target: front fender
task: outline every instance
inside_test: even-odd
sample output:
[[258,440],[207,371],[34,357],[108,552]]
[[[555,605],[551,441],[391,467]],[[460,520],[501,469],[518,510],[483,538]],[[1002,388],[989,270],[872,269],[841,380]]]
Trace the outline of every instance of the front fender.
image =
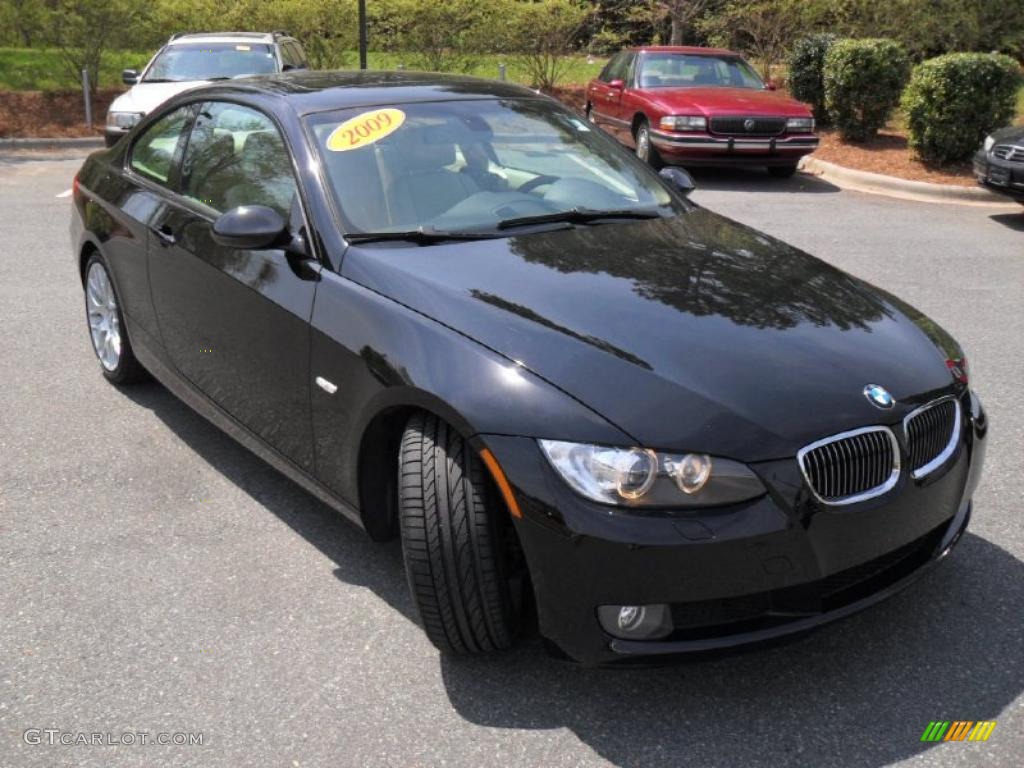
[[322,379],[333,393],[313,382],[311,398],[318,478],[351,504],[358,505],[358,463],[363,435],[379,415],[402,408],[421,408],[435,413],[468,437],[481,433],[553,438],[603,444],[632,444],[630,438],[582,403],[511,360],[456,331],[352,281],[325,270],[318,288],[312,323],[311,380]]

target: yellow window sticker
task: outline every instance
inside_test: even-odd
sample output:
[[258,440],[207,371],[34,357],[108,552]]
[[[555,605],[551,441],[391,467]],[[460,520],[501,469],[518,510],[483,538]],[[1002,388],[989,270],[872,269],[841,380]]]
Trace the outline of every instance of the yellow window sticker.
[[382,108],[363,113],[347,120],[335,128],[328,137],[326,144],[328,150],[337,152],[355,149],[373,144],[391,134],[404,123],[406,116],[402,110],[391,108]]

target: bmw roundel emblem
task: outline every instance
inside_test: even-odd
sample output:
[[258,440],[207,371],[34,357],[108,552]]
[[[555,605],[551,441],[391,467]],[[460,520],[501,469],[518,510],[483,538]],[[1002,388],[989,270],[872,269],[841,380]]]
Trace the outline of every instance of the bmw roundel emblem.
[[863,391],[864,396],[874,405],[881,409],[888,409],[893,407],[895,403],[895,398],[882,386],[875,384],[867,384]]

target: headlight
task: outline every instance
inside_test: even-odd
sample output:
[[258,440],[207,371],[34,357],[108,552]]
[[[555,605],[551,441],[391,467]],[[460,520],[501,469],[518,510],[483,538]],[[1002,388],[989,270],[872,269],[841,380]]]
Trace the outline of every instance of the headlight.
[[661,118],[659,125],[663,130],[678,131],[706,131],[707,123],[705,116],[668,116]]
[[990,151],[995,144],[995,140],[993,136],[990,135],[985,138],[984,143],[984,150],[986,153]]
[[107,126],[128,130],[135,126],[143,116],[143,113],[131,112],[112,112],[108,113],[106,122]]
[[815,128],[815,122],[814,118],[806,117],[808,118],[788,118],[786,122],[786,128],[790,131],[800,131],[813,132]]
[[627,506],[702,507],[741,502],[764,494],[766,490],[756,475],[745,464],[721,458],[713,458],[704,454],[661,454],[648,449],[634,448],[617,448],[549,440],[538,440],[542,450],[551,464],[571,488],[583,496],[597,502]]

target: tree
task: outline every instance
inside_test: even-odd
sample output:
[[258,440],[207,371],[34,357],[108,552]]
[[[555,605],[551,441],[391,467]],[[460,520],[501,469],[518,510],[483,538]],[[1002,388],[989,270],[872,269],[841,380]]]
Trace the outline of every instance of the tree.
[[88,70],[91,91],[95,92],[98,86],[100,68],[104,52],[110,48],[127,43],[123,30],[132,30],[147,13],[147,6],[130,0],[57,0],[51,16],[55,41],[70,76],[75,80],[80,79],[82,69]]
[[755,60],[764,79],[770,79],[772,67],[782,60],[791,42],[812,24],[811,14],[817,5],[799,0],[757,0],[753,3],[742,0],[730,0],[719,13],[705,17],[700,25],[714,43],[746,52]]
[[567,57],[590,15],[594,11],[578,0],[543,0],[543,2],[514,2],[510,10],[509,33],[506,43],[508,49],[515,52],[532,85],[541,89],[550,90],[564,77],[568,64]]
[[684,41],[684,33],[712,4],[711,0],[646,0],[646,11],[656,23],[668,19],[671,27],[669,45],[682,45]]

